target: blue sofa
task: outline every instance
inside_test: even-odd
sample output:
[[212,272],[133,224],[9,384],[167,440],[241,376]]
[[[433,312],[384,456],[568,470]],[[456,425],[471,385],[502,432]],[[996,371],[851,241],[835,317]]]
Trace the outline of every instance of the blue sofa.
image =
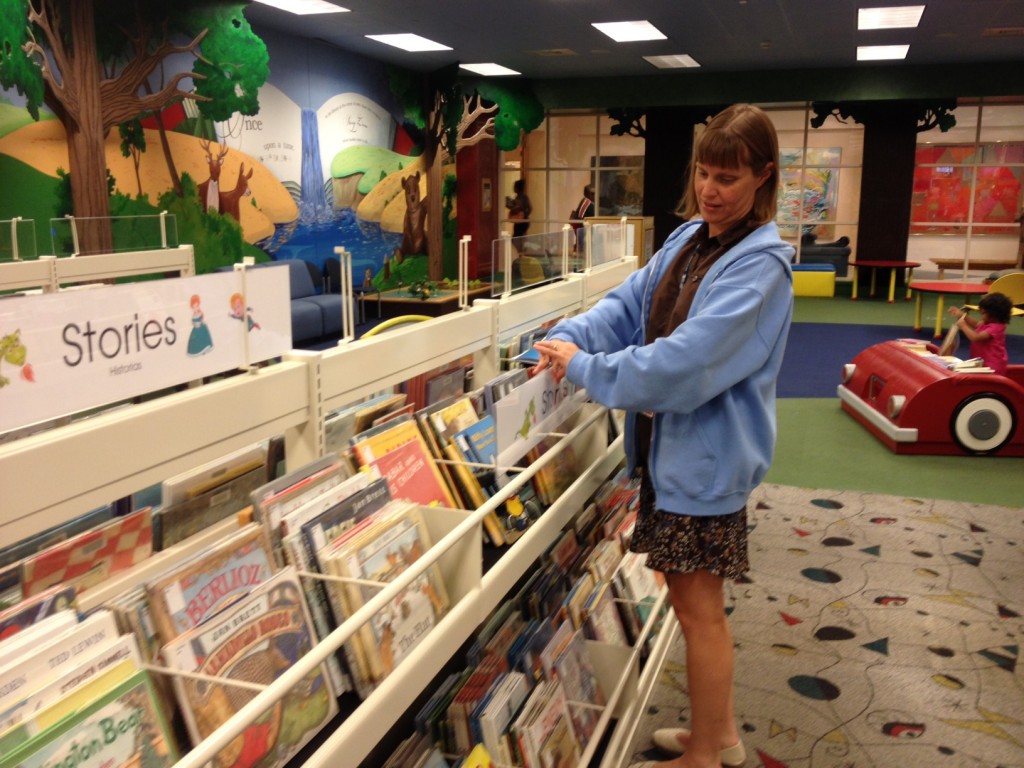
[[832,242],[826,243],[817,243],[815,234],[807,233],[802,236],[800,259],[800,264],[826,264],[834,267],[836,276],[846,278],[848,271],[848,264],[851,251],[848,237],[844,236]]
[[306,343],[329,337],[340,336],[343,330],[342,319],[343,302],[340,294],[323,292],[322,278],[314,281],[313,275],[320,272],[303,259],[283,259],[256,264],[255,268],[287,269],[290,283],[290,303],[293,346],[298,347]]

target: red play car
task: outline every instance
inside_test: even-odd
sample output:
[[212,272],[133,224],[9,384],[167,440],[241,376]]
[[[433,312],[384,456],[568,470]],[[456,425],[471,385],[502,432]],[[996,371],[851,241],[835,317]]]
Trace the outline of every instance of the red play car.
[[843,408],[893,451],[902,454],[994,454],[1024,457],[1024,366],[1011,364],[1006,375],[951,370],[934,345],[914,340],[895,340],[868,347],[843,368],[842,384],[836,389]]

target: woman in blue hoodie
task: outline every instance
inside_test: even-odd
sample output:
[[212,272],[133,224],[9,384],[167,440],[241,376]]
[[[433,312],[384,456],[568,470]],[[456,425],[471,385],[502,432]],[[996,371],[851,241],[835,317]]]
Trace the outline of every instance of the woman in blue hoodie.
[[685,639],[692,730],[662,729],[655,733],[655,744],[681,757],[662,766],[680,768],[743,764],[746,754],[735,723],[733,700],[733,641],[725,611],[724,581],[740,577],[748,568],[746,503],[771,466],[776,434],[775,388],[792,314],[792,247],[782,240],[774,223],[778,182],[778,141],[772,122],[760,108],[740,103],[720,112],[695,140],[681,212],[688,221],[672,233],[654,258],[585,313],[562,321],[538,344],[539,369],[550,367],[557,380],[564,376],[605,406],[626,411],[625,447],[630,468],[641,475],[640,509],[631,544],[632,551],[648,553],[647,566],[664,573],[671,603]]

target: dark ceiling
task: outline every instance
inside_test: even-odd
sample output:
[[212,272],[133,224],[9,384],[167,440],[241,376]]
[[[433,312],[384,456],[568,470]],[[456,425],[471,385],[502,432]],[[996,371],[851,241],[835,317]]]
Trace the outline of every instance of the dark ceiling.
[[[856,67],[988,64],[1024,61],[1024,0],[700,0],[504,0],[330,0],[351,12],[301,17],[252,2],[246,14],[253,24],[324,42],[344,50],[418,71],[432,71],[453,63],[495,62],[533,79],[632,77],[664,73],[641,58],[645,55],[688,54],[702,64],[700,69],[676,70],[682,74],[783,70],[810,70]],[[857,8],[925,3],[926,7],[918,29],[857,31]],[[591,26],[592,22],[641,20],[649,20],[667,36],[666,40],[617,44]],[[366,34],[414,33],[453,48],[448,52],[410,53],[367,39]],[[856,62],[857,45],[910,44],[909,56],[902,62]]]

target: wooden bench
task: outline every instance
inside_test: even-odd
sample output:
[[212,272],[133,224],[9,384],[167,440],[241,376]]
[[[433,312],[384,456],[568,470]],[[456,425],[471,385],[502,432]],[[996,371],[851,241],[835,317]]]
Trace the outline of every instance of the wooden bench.
[[[990,272],[1015,268],[1018,265],[1015,259],[1007,259],[1005,260],[972,260],[968,261],[968,270],[988,271]],[[938,268],[938,277],[940,280],[944,279],[944,271],[947,269],[963,269],[964,260],[955,258],[932,258],[931,260]]]

